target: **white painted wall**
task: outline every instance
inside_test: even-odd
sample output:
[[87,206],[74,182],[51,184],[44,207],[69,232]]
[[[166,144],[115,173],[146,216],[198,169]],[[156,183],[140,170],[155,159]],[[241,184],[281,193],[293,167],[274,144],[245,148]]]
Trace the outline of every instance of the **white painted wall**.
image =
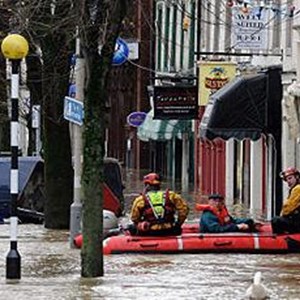
[[226,159],[225,163],[226,173],[226,181],[225,188],[226,198],[226,202],[228,206],[233,206],[234,204],[234,140],[232,139],[227,141],[226,142]]
[[262,200],[263,194],[262,177],[262,173],[263,159],[262,161],[263,153],[263,149],[262,138],[257,141],[251,141],[250,144],[250,213],[255,217],[259,216],[262,211]]

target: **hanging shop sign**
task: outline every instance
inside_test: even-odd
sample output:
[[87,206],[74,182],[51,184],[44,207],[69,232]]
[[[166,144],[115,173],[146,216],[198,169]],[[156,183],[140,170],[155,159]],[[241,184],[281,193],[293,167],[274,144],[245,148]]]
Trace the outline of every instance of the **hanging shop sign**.
[[196,86],[155,86],[154,89],[153,101],[154,107],[154,119],[175,119],[173,120],[182,119],[198,119],[198,111],[197,90]]
[[259,7],[254,7],[245,13],[237,7],[232,9],[232,43],[231,47],[234,49],[262,50],[267,50],[267,30],[266,26],[267,22],[267,11],[263,10]]
[[147,115],[145,112],[131,112],[127,117],[127,123],[131,126],[135,127],[139,127],[144,121]]
[[199,105],[207,105],[209,98],[209,96],[221,88],[234,78],[236,74],[236,64],[231,62],[209,61],[210,62],[204,61],[199,63],[200,76],[199,77]]

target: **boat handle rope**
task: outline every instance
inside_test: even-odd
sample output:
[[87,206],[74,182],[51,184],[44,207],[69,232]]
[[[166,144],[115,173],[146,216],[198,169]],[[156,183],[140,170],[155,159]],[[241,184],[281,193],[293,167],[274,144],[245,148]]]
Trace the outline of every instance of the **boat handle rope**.
[[218,242],[214,242],[214,245],[217,246],[228,246],[232,244],[232,241],[228,241],[220,242],[222,241]]
[[140,247],[145,248],[150,247],[148,248],[152,247],[156,247],[160,244],[156,243],[150,243],[144,244],[140,243]]

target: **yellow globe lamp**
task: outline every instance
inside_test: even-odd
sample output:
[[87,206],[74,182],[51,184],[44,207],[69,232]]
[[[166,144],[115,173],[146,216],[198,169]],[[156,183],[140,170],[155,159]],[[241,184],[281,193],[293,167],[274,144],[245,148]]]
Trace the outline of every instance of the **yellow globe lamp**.
[[5,58],[13,60],[16,60],[24,58],[28,53],[29,48],[27,40],[22,36],[18,34],[11,34],[9,35],[3,39],[1,46],[1,50]]

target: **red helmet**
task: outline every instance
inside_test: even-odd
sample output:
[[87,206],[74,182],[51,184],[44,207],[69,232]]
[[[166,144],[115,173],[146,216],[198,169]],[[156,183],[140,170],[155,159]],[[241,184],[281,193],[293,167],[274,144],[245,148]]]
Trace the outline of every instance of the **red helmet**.
[[280,177],[284,180],[286,180],[286,177],[290,175],[298,175],[298,176],[300,175],[299,171],[295,168],[294,167],[290,167],[280,173]]
[[143,179],[144,184],[157,185],[161,184],[160,183],[160,176],[156,173],[150,173],[146,175],[145,175]]

